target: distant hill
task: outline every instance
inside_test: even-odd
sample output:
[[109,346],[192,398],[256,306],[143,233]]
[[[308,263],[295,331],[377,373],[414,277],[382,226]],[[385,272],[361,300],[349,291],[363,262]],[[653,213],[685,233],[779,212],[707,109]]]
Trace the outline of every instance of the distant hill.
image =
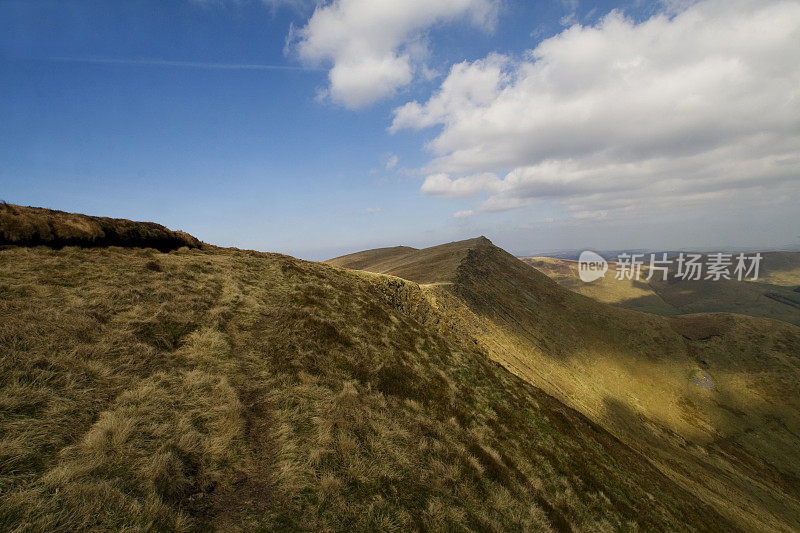
[[341,258],[330,259],[327,263],[352,269],[362,269],[366,266],[371,266],[374,268],[383,268],[382,263],[386,262],[388,267],[395,259],[403,257],[409,253],[418,251],[417,249],[405,246],[397,246],[395,247],[381,248],[350,254]]
[[674,272],[665,283],[657,278],[647,282],[644,275],[640,280],[616,280],[614,274],[615,264],[611,263],[609,271],[604,278],[586,284],[578,278],[578,261],[545,257],[520,258],[525,262],[546,274],[563,286],[601,302],[653,313],[667,315],[706,312],[729,312],[777,319],[800,325],[800,252],[764,252],[758,280],[741,282],[734,280],[704,281],[686,281],[675,278]]
[[355,253],[328,260],[326,263],[346,268],[364,270],[399,277],[423,284],[452,282],[457,274],[457,270],[466,252],[471,248],[492,243],[483,236],[475,239],[451,243],[420,250],[406,247],[382,248]]
[[[609,306],[563,288],[542,273],[481,238],[385,257],[375,253],[376,267],[362,264],[362,268],[398,276],[420,283],[423,292],[452,336],[471,338],[495,360],[520,377],[582,413],[638,451],[647,462],[744,530],[793,531],[800,527],[800,327],[773,320],[720,313],[665,317]],[[348,265],[347,256],[335,259],[336,264]],[[565,263],[555,263],[555,268],[565,268]]]
[[90,216],[34,207],[26,207],[0,202],[0,245],[31,246],[47,246],[57,248],[68,246],[95,247],[102,246],[149,247],[165,251],[172,250],[185,246],[192,248],[201,246],[200,240],[184,232],[169,230],[163,226],[152,222],[135,222],[130,220]]

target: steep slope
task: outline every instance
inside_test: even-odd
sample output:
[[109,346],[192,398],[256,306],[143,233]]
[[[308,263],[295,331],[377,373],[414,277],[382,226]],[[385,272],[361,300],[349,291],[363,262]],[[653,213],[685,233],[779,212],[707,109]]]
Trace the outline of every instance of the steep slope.
[[315,531],[504,530],[508,531],[587,530],[735,530],[737,526],[668,478],[605,430],[491,361],[474,339],[455,330],[415,283],[388,276],[349,271],[274,254],[205,248],[161,254],[152,249],[11,247],[0,251],[0,531],[144,530]]
[[[424,284],[422,288],[431,304],[460,336],[472,337],[506,368],[592,419],[638,451],[668,477],[745,529],[790,531],[800,529],[800,339],[800,328],[781,322],[735,315],[691,315],[668,318],[607,306],[564,289],[543,274],[482,239],[430,248],[404,257],[399,267],[387,271]],[[433,279],[428,268],[410,269],[422,257],[436,264],[441,277]]]
[[579,280],[576,261],[543,257],[520,258],[525,262],[543,272],[563,286],[601,302],[608,303],[631,309],[667,315],[706,312],[731,312],[767,318],[773,318],[800,325],[800,252],[763,252],[759,280],[741,282],[733,280],[706,281],[680,280],[672,274],[666,282],[658,280],[616,280],[613,274],[616,264],[610,263],[610,271],[605,278],[588,283]]

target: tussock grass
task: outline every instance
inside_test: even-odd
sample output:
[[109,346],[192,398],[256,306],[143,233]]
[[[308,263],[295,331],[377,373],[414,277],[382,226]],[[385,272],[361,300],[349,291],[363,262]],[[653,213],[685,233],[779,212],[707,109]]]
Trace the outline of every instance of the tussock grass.
[[185,232],[169,230],[163,226],[150,222],[134,222],[129,220],[90,216],[34,207],[26,207],[0,202],[0,245],[35,246],[42,245],[57,248],[68,246],[96,247],[101,246],[148,247],[164,251],[173,250],[184,246],[194,248],[201,246],[200,241]]
[[103,411],[79,442],[59,451],[57,464],[45,473],[33,488],[12,493],[3,509],[6,524],[19,523],[36,530],[49,531],[53,530],[150,528],[184,530],[189,529],[190,519],[181,509],[194,497],[212,492],[229,481],[242,456],[241,436],[243,429],[240,404],[234,390],[224,379],[195,370],[176,374],[158,373],[120,395],[107,410]]

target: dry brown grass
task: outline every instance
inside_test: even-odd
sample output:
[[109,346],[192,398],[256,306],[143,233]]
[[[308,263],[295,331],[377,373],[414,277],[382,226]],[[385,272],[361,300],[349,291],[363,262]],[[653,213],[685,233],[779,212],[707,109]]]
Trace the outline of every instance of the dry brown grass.
[[185,232],[169,230],[163,226],[150,222],[134,222],[129,220],[90,216],[34,207],[25,207],[1,202],[0,207],[0,245],[34,246],[43,245],[56,248],[67,246],[95,247],[100,246],[148,247],[164,251],[174,250],[184,246],[195,248],[201,245],[200,241]]
[[421,250],[408,247],[402,247],[384,248],[355,253],[326,261],[327,263],[344,268],[366,270],[378,273],[387,274],[414,281],[421,284],[450,282],[455,279],[457,268],[465,252],[469,247],[483,245],[491,242],[483,236],[475,239],[449,243]]
[[418,251],[417,249],[405,246],[398,246],[364,251],[328,260],[327,263],[351,269],[362,269],[369,265],[373,270],[383,268],[379,263],[389,263],[410,253]]
[[[541,273],[485,241],[473,240],[435,247],[406,255],[393,271],[425,284],[423,293],[437,312],[434,316],[459,338],[473,339],[507,369],[584,414],[628,444],[671,479],[745,529],[791,531],[800,528],[800,356],[800,328],[776,321],[733,315],[694,315],[666,318],[603,305],[562,288]],[[697,385],[696,377],[708,373],[715,385],[713,390]],[[417,271],[412,268],[422,258],[436,267],[434,278],[428,266]]]
[[439,531],[656,530],[735,529],[731,523],[654,469],[647,461],[598,426],[490,361],[482,347],[454,327],[417,284],[391,277],[348,271],[278,255],[210,248],[163,253],[136,248],[13,248],[0,250],[0,531],[139,530],[312,531]]

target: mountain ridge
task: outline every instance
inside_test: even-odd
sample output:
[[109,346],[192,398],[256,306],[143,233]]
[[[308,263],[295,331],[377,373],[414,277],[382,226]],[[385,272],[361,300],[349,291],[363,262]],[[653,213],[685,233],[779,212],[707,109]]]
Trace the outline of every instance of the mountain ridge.
[[[466,336],[472,338],[507,369],[592,419],[641,453],[660,470],[727,515],[752,527],[764,527],[764,516],[772,517],[767,523],[778,531],[798,528],[797,492],[786,479],[799,479],[796,448],[787,447],[800,428],[797,402],[786,400],[797,396],[800,370],[797,359],[800,329],[782,322],[728,314],[687,315],[669,318],[608,306],[562,288],[549,277],[486,241],[470,240],[408,253],[391,273],[426,282],[421,286],[429,300]],[[776,449],[756,444],[746,435],[757,435],[785,443]],[[440,263],[437,269],[414,266],[422,264],[421,257]],[[729,477],[741,485],[728,487],[720,482]],[[448,269],[441,266],[443,258],[451,260]],[[736,462],[725,458],[734,453]],[[761,484],[761,474],[770,481]]]

